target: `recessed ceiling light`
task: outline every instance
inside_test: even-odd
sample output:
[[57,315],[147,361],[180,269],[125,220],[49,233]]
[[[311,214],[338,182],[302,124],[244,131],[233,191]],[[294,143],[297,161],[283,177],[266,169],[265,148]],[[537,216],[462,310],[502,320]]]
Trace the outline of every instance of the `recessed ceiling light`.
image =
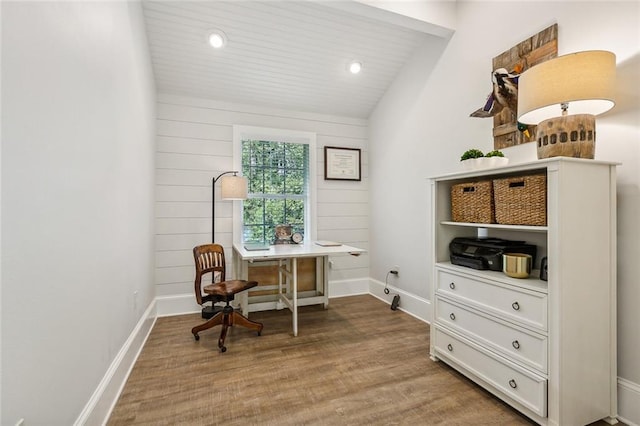
[[223,47],[226,45],[227,41],[226,35],[222,31],[218,30],[213,30],[215,31],[210,32],[208,39],[210,45],[214,48],[218,49]]
[[359,61],[352,61],[349,65],[349,71],[353,74],[358,74],[362,69],[362,63]]

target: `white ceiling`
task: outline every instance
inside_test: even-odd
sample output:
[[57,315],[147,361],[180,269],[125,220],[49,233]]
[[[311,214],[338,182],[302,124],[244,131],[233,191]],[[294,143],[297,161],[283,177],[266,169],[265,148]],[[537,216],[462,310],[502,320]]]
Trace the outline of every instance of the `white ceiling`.
[[[158,92],[186,95],[239,103],[326,114],[367,118],[405,63],[419,46],[430,41],[436,42],[439,37],[403,25],[351,12],[339,2],[322,3],[303,1],[183,1],[143,0],[143,8],[156,83]],[[214,50],[207,44],[210,29],[221,29],[229,39],[225,49]],[[354,59],[363,62],[363,71],[356,76],[347,71],[348,63]]]

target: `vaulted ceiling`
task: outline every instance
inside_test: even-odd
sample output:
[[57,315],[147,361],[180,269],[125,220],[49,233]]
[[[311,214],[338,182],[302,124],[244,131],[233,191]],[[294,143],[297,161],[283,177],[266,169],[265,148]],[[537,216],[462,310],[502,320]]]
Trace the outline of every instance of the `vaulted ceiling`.
[[[160,92],[301,111],[364,118],[368,117],[406,62],[423,43],[437,42],[438,38],[415,25],[407,25],[354,12],[344,5],[351,2],[267,1],[187,1],[143,0],[143,9],[157,89]],[[222,30],[228,42],[223,49],[213,49],[207,42],[212,29]],[[363,70],[357,75],[349,73],[348,66],[353,59],[363,63]]]

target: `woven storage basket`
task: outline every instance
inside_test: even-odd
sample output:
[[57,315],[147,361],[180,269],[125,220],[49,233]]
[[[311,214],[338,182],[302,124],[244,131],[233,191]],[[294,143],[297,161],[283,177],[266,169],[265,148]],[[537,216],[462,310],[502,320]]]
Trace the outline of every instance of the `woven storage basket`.
[[491,180],[452,185],[451,191],[451,204],[452,220],[458,222],[485,223],[495,223],[493,190]]
[[542,174],[499,179],[493,180],[495,204],[495,212],[496,222],[500,224],[544,226],[547,222],[546,212],[547,208],[546,203],[546,175]]

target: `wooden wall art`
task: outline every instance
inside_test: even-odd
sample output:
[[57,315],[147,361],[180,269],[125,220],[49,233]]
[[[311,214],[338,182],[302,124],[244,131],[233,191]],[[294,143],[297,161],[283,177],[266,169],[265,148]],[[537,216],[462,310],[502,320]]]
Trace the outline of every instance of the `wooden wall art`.
[[557,56],[557,24],[554,24],[492,59],[492,80],[493,88],[484,106],[470,114],[471,117],[493,117],[494,123],[493,131],[494,143],[494,149],[500,149],[536,140],[535,126],[528,126],[517,122],[517,84],[519,75],[527,69],[537,64]]

